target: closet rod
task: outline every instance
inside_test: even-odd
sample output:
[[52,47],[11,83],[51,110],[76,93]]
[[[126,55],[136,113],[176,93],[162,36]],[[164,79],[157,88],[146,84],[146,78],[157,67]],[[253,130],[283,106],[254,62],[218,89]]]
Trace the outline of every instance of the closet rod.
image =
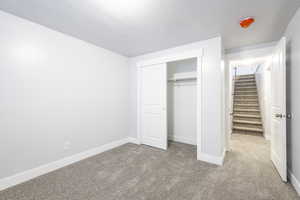
[[181,78],[173,79],[168,79],[169,82],[184,81],[185,80],[197,80],[197,78],[195,77],[189,77],[185,78]]

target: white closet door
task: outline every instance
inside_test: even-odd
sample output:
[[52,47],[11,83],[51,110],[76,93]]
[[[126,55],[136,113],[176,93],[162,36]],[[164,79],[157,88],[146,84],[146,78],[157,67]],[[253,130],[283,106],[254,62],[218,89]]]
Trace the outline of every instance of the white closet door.
[[142,67],[140,70],[140,126],[141,142],[147,145],[163,149],[167,149],[167,115],[166,111],[167,89],[167,67],[166,63],[162,63],[164,64],[159,64]]

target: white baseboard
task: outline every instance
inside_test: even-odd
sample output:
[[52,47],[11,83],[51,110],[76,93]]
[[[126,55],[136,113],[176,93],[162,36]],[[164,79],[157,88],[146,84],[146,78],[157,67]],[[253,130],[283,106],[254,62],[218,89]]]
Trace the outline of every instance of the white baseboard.
[[128,137],[128,141],[129,143],[138,144],[138,145],[141,144],[139,140],[136,138],[132,137]]
[[206,162],[213,164],[219,165],[222,166],[224,162],[224,159],[226,154],[226,150],[224,150],[221,156],[213,156],[208,154],[202,153],[198,153],[197,158],[198,160]]
[[270,141],[270,135],[268,134],[264,134],[264,138],[269,141]]
[[185,138],[173,136],[169,136],[168,139],[172,141],[183,143],[194,145],[196,145],[196,140],[193,140],[189,138]]
[[12,176],[1,179],[0,180],[0,191],[16,185],[27,181],[37,177],[58,169],[90,157],[101,153],[117,147],[127,143],[135,141],[131,138],[126,138],[120,140],[109,143],[96,148],[91,149],[77,154],[64,158],[60,160],[56,161],[25,171]]
[[[169,140],[177,142],[189,144],[194,145],[196,145],[196,141],[190,140],[192,139],[182,138],[176,137],[170,136],[172,137],[168,137],[168,141]],[[140,145],[142,143],[136,138],[132,137],[128,137],[128,142],[131,143]]]
[[291,183],[297,192],[300,197],[300,181],[298,180],[297,179],[292,173],[289,169],[288,172],[288,176]]

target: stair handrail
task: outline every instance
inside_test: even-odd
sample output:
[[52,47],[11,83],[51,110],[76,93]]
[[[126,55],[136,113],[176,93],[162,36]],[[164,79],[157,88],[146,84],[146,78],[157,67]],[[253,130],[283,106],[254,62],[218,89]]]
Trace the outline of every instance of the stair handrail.
[[254,74],[256,74],[257,73],[261,66],[261,64],[258,64],[257,66]]
[[231,133],[232,135],[233,126],[233,122],[234,106],[234,101],[235,87],[235,83],[237,76],[237,67],[234,67],[234,76],[232,80],[232,92],[231,107],[230,115],[231,121]]
[[235,73],[234,74],[234,78],[236,78],[237,74],[237,67],[234,67]]
[[232,86],[233,91],[232,89],[232,95],[234,95],[235,88],[234,88],[237,75],[237,67],[234,67],[234,72],[235,70],[233,79],[232,82],[233,85]]

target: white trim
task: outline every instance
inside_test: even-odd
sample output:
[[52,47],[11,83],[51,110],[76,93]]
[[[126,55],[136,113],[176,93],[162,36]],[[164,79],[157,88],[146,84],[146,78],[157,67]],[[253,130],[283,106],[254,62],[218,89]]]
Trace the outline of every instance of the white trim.
[[222,166],[223,165],[226,153],[226,150],[224,150],[221,156],[213,156],[208,154],[202,153],[197,154],[197,158],[198,160],[214,164]]
[[291,183],[298,194],[300,197],[300,181],[298,180],[297,179],[289,169],[288,172],[288,176]]
[[138,138],[130,137],[128,137],[128,142],[131,143],[135,144],[140,145],[140,142]]
[[256,51],[257,50],[266,49],[275,47],[278,42],[279,41],[275,41],[267,43],[263,43],[256,45],[252,45],[239,48],[226,49],[225,52],[226,55],[233,54],[240,54],[242,52]]
[[287,172],[286,165],[283,165],[281,160],[280,159],[274,151],[271,151],[271,159],[276,169],[284,182],[287,182]]
[[191,58],[198,57],[203,55],[203,48],[199,48],[201,49],[190,51],[188,51],[180,53],[175,53],[177,54],[161,57],[159,57],[154,59],[148,60],[144,60],[137,63],[137,66],[140,67],[152,65],[156,64],[165,63],[169,62],[182,60]]
[[37,177],[69,165],[90,157],[101,153],[112,149],[120,146],[129,142],[133,142],[134,140],[130,138],[126,138],[124,139],[119,140],[85,151],[68,157],[46,164],[38,167],[19,173],[12,176],[1,179],[0,180],[0,191],[16,185],[30,180]]
[[196,107],[197,111],[197,160],[202,152],[202,144],[203,140],[202,138],[204,131],[204,121],[203,123],[205,116],[204,118],[203,107],[203,83],[203,52],[202,50],[202,54],[197,57],[197,109]]
[[264,131],[264,136],[265,140],[266,140],[270,141],[271,137],[270,139],[270,134],[268,134],[265,132]]
[[182,143],[193,145],[197,145],[197,141],[194,140],[189,138],[179,137],[174,136],[170,136],[169,135],[168,140]]
[[227,95],[228,101],[228,105],[226,105],[226,109],[225,110],[227,117],[227,122],[226,120],[227,125],[226,136],[226,149],[227,151],[231,151],[231,142],[232,128],[232,124],[233,116],[230,114],[233,113],[233,106],[234,108],[233,101],[233,95],[232,95],[234,91],[234,80],[233,71],[235,66],[230,63],[228,58],[226,58],[227,60],[227,64],[229,67],[229,74],[226,75],[230,76],[228,78],[228,91]]
[[137,138],[139,143],[142,144],[141,127],[141,97],[140,99],[141,93],[141,68],[137,66],[137,120],[136,118],[137,124]]

